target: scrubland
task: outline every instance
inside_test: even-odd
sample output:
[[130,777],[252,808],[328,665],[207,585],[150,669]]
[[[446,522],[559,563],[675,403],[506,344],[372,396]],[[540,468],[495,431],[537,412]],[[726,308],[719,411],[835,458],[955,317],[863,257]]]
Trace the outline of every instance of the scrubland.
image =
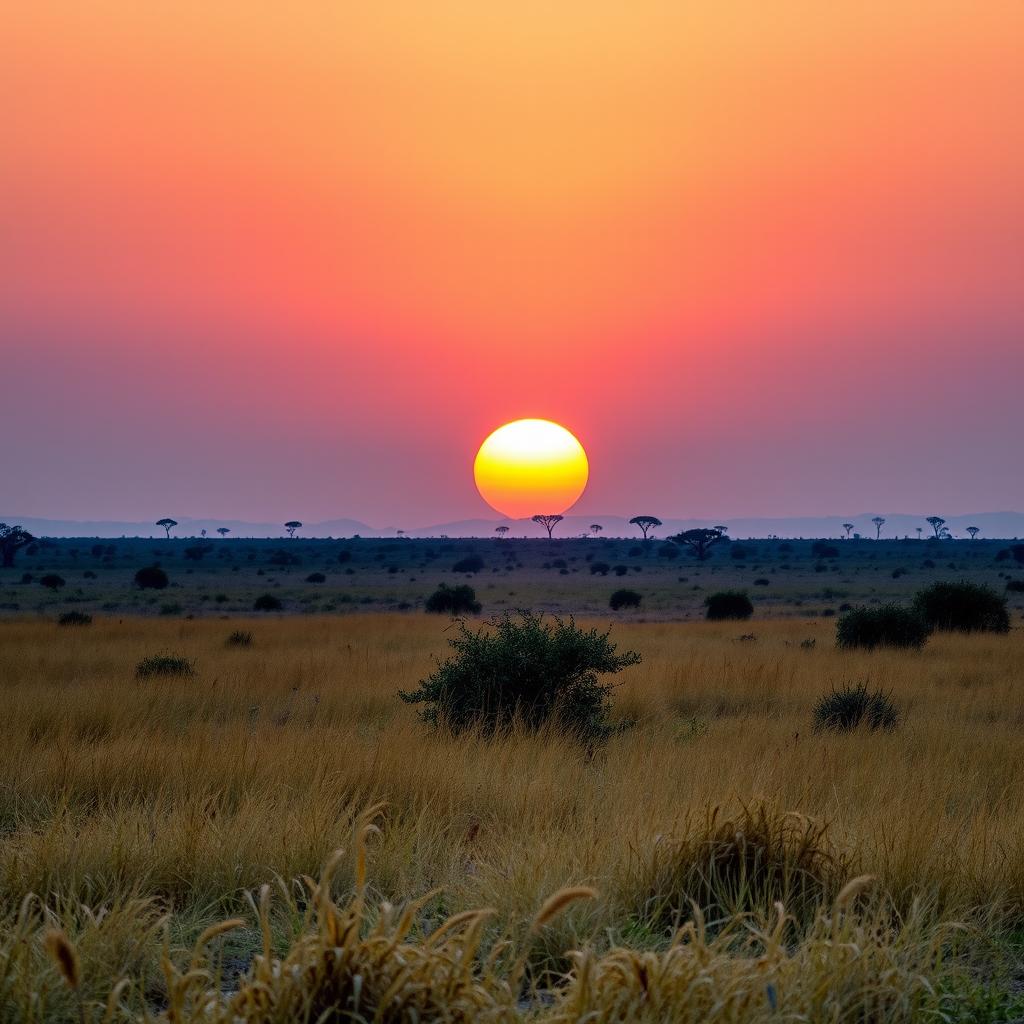
[[[175,1020],[314,1020],[331,1005],[347,1006],[351,1020],[793,1020],[1010,1019],[1020,981],[1019,938],[1024,917],[1024,689],[1020,675],[1024,636],[935,635],[922,652],[840,652],[831,622],[784,619],[729,623],[619,622],[612,638],[644,659],[617,678],[614,717],[630,726],[599,745],[551,734],[453,737],[427,729],[395,694],[425,675],[445,649],[446,619],[384,613],[247,619],[97,619],[91,626],[61,629],[50,621],[15,619],[3,623],[0,665],[4,715],[0,799],[0,1018],[14,1020],[168,1017]],[[815,733],[810,708],[832,686],[864,680],[891,693],[902,719],[892,732]],[[190,660],[192,675],[136,679],[136,664],[157,653]],[[205,928],[236,917],[233,926],[190,951]],[[252,646],[228,646],[232,630],[252,632]],[[542,907],[561,891],[565,907]]]

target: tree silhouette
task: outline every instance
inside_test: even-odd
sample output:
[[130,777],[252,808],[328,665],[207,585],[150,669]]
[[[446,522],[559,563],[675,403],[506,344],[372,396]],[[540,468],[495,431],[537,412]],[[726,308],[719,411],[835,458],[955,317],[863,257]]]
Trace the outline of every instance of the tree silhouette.
[[979,527],[974,526],[970,526],[966,528],[966,530],[972,540],[976,539],[976,536],[981,532]]
[[681,546],[688,546],[699,560],[706,560],[709,556],[708,549],[723,538],[725,534],[723,530],[719,528],[713,529],[691,529],[668,538],[668,540]]
[[726,525],[714,525],[713,529],[720,532],[724,536],[728,533],[728,529]]
[[48,589],[55,592],[65,586],[66,580],[58,574],[47,574],[40,578],[39,583]]
[[926,517],[926,521],[933,529],[935,538],[937,539],[941,537],[946,522],[944,518],[937,516]]
[[850,539],[851,534],[854,528],[855,524],[851,523],[846,523],[841,524],[846,532],[846,539]]
[[502,525],[495,528],[495,533],[499,534],[499,538],[504,538],[505,534],[509,533],[509,527],[505,525]]
[[552,537],[552,532],[557,523],[563,520],[563,515],[542,515],[538,514],[531,517],[533,522],[543,526],[547,531],[550,540]]
[[916,531],[918,535],[918,539],[920,540],[923,532],[923,528],[917,526]]
[[222,538],[226,536],[227,534],[231,532],[229,528],[223,527],[219,527],[216,532],[221,535]]
[[22,547],[26,546],[36,539],[19,525],[10,526],[5,523],[0,523],[0,553],[2,553],[2,563],[4,568],[13,566],[16,552]]
[[154,524],[165,528],[167,538],[169,539],[171,530],[178,525],[177,521],[170,518],[164,518],[158,521]]
[[595,523],[590,525],[589,529],[592,533],[596,535],[601,532],[603,528],[601,524]]
[[885,517],[877,516],[872,518],[871,522],[876,526],[876,540],[880,539],[880,534],[882,526],[886,523]]
[[642,531],[644,539],[647,539],[649,530],[662,525],[661,520],[653,516],[641,515],[633,518],[629,520],[630,524],[638,526]]
[[294,538],[296,531],[304,525],[300,521],[294,520],[284,524],[286,530],[290,538]]

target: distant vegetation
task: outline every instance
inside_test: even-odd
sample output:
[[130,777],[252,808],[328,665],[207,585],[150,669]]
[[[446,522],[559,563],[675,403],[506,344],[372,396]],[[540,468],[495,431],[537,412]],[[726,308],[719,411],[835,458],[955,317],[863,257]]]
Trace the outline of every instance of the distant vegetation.
[[458,585],[450,587],[442,583],[427,599],[425,603],[425,610],[432,613],[456,615],[469,614],[479,614],[482,607],[476,596],[474,589],[467,584]]
[[892,603],[875,608],[861,607],[853,609],[838,619],[836,637],[837,645],[842,648],[862,648],[870,650],[882,647],[920,649],[926,643],[931,629],[917,612]]
[[723,591],[712,594],[705,598],[706,618],[711,621],[728,620],[744,620],[750,618],[753,614],[753,605],[746,593],[739,591]]

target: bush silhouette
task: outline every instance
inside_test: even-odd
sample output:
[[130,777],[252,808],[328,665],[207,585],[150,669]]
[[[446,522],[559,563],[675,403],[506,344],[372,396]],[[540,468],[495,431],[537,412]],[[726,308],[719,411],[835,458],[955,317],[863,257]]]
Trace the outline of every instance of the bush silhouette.
[[1024,580],[1014,579],[1008,581],[1006,584],[1006,591],[1014,593],[1020,593],[1024,592]]
[[918,592],[914,600],[914,609],[932,629],[946,631],[1007,633],[1010,625],[1005,596],[984,585],[962,581],[958,583],[938,582]]
[[475,573],[481,571],[484,567],[484,563],[481,557],[474,554],[463,558],[456,562],[452,567],[452,571],[458,573]]
[[705,598],[706,618],[713,621],[724,620],[747,620],[753,615],[753,605],[746,593],[741,591],[723,591],[712,594]]
[[425,610],[432,613],[456,615],[465,614],[478,614],[483,606],[477,601],[474,588],[466,584],[450,587],[442,583],[435,592],[428,597],[425,603]]
[[91,615],[78,611],[70,611],[61,615],[58,620],[58,625],[63,626],[85,626],[91,624],[93,620]]
[[269,593],[265,593],[257,598],[254,603],[254,610],[259,611],[274,611],[281,610],[283,606],[279,598]]
[[253,636],[250,631],[234,630],[228,637],[226,641],[226,646],[239,647],[247,647],[252,645],[253,640]]
[[40,577],[39,582],[41,585],[55,592],[66,585],[65,579],[59,575],[51,573]]
[[268,564],[279,566],[288,566],[301,564],[301,558],[292,552],[281,549],[278,549],[271,554],[268,560]]
[[134,577],[135,584],[141,589],[163,589],[167,587],[169,583],[168,577],[165,571],[156,565],[139,569],[136,573]]
[[625,608],[636,608],[640,606],[642,599],[642,595],[635,591],[628,589],[618,589],[610,597],[609,605],[611,609],[616,611]]
[[816,541],[812,546],[811,550],[814,557],[819,558],[838,558],[840,553],[838,548],[823,541]]
[[813,710],[814,728],[819,731],[848,732],[863,726],[872,731],[894,729],[899,722],[899,712],[888,695],[879,690],[870,693],[864,683],[855,686],[847,685],[822,697],[816,702]]
[[306,583],[324,583],[326,580],[326,575],[320,572],[315,572],[308,575],[306,578]]
[[610,569],[609,563],[596,561],[590,564],[590,573],[593,575],[599,575],[606,576]]
[[195,675],[194,663],[183,657],[167,655],[156,655],[144,659],[138,663],[135,674],[137,678],[147,678],[155,676],[170,676],[189,677]]
[[840,648],[862,648],[871,650],[881,647],[909,649],[920,649],[925,643],[931,631],[924,619],[914,610],[891,603],[876,608],[858,607],[841,616],[837,623],[836,643]]
[[454,654],[411,692],[399,691],[406,703],[426,705],[420,713],[422,721],[456,732],[477,728],[487,735],[516,726],[536,731],[545,725],[582,738],[599,739],[612,731],[608,719],[612,684],[600,682],[597,676],[616,673],[641,661],[635,651],[619,655],[607,632],[577,627],[573,619],[564,620],[523,611],[514,616],[508,614],[473,632],[461,621],[456,635],[448,640]]

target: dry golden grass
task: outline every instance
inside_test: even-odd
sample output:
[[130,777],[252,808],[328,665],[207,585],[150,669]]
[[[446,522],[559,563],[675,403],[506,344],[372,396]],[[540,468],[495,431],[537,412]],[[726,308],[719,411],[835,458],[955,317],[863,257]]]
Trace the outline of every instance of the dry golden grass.
[[[0,888],[9,926],[40,946],[31,952],[0,949],[0,1006],[29,978],[44,979],[61,1007],[60,979],[47,967],[41,936],[59,925],[81,953],[82,986],[98,1006],[122,975],[146,980],[151,1008],[169,998],[166,982],[152,981],[164,915],[173,947],[245,904],[243,894],[273,879],[315,875],[337,847],[351,851],[334,868],[334,890],[340,897],[356,888],[353,824],[377,800],[388,804],[372,847],[370,882],[374,899],[401,904],[439,889],[416,913],[417,934],[435,929],[451,915],[492,907],[486,933],[528,951],[531,977],[570,966],[565,952],[585,948],[566,994],[551,1011],[566,1021],[614,976],[620,996],[601,995],[610,1020],[637,1019],[638,977],[653,977],[663,1002],[647,1005],[645,1019],[670,1019],[649,1008],[680,1001],[684,985],[735,985],[746,994],[727,1015],[678,1011],[676,1019],[760,1020],[771,1008],[751,979],[775,971],[788,992],[821,952],[836,921],[831,902],[848,879],[867,873],[885,899],[884,926],[842,919],[842,929],[866,929],[883,957],[897,956],[899,972],[924,976],[934,922],[956,918],[993,926],[1019,919],[1024,907],[1024,686],[1020,677],[1024,637],[936,637],[922,653],[859,654],[834,650],[830,623],[638,624],[616,626],[614,639],[643,653],[644,664],[622,675],[615,712],[637,724],[599,749],[577,746],[553,736],[510,735],[492,741],[431,735],[395,694],[421,677],[444,648],[444,623],[418,616],[370,615],[264,621],[102,621],[73,632],[42,622],[4,622],[0,655],[4,724],[0,758]],[[794,874],[728,875],[739,905],[721,909],[757,912],[761,937],[756,955],[738,956],[728,935],[673,941],[712,840],[721,842],[723,821],[757,834],[744,806],[775,829],[789,810],[827,823],[827,871],[815,850]],[[811,731],[811,705],[831,685],[866,679],[892,692],[905,717],[894,734],[817,735]],[[791,940],[766,952],[774,901],[794,878],[813,898],[788,927]],[[195,660],[195,677],[135,679],[136,663],[159,652]],[[578,901],[532,937],[529,926],[547,899],[571,886],[593,886],[599,897]],[[302,935],[301,911],[282,906],[273,920],[279,953]],[[901,936],[878,938],[899,917],[914,919],[913,957],[899,959]],[[253,915],[245,913],[239,957],[262,945]],[[225,638],[239,626],[255,634],[252,648],[228,647]],[[107,918],[91,922],[80,906],[107,909]],[[486,928],[471,914],[453,933]],[[816,1007],[810,991],[795,1006]],[[865,960],[842,977],[861,977]]]

